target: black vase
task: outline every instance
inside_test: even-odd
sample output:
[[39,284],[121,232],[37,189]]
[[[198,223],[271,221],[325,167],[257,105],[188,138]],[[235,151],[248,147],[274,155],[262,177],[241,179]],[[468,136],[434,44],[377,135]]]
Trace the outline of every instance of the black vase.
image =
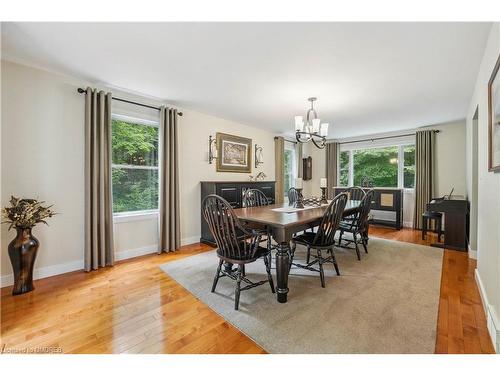
[[33,282],[33,270],[36,257],[39,246],[39,242],[32,234],[32,228],[16,228],[17,232],[16,238],[8,245],[8,251],[14,274],[14,287],[12,293],[13,295],[17,295],[29,292],[34,289]]

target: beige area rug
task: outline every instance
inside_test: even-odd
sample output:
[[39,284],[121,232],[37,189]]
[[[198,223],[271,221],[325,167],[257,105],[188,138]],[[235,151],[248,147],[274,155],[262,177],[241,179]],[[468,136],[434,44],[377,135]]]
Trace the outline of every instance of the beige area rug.
[[[330,263],[326,265],[326,288],[321,288],[319,274],[293,268],[289,278],[288,304],[279,304],[267,284],[241,293],[240,310],[234,311],[234,281],[226,277],[220,279],[215,293],[209,292],[218,261],[215,250],[161,265],[161,269],[182,285],[226,320],[239,329],[270,353],[434,353],[443,251],[440,249],[407,243],[371,238],[369,245],[369,254],[363,254],[361,262],[357,260],[353,250],[337,249],[336,254],[342,276],[336,276]],[[247,266],[247,277],[253,281],[265,279],[265,268],[262,260]],[[304,260],[306,250],[298,245],[295,260]]]

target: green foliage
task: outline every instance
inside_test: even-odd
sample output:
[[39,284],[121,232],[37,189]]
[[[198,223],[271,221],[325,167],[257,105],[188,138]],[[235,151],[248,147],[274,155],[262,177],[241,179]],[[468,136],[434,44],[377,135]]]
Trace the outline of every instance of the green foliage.
[[[113,164],[122,166],[114,166],[112,170],[113,198],[113,212],[125,212],[143,210],[158,209],[158,128],[144,125],[125,122],[113,119],[112,128],[112,138]],[[144,166],[144,169],[136,169],[128,168],[124,165]]]
[[398,165],[397,161],[398,155],[398,146],[393,146],[394,147],[377,148],[358,150],[354,151],[354,185],[359,187],[364,176],[368,177],[372,180],[375,187],[398,187]]
[[289,188],[293,186],[294,182],[292,181],[293,177],[293,160],[294,154],[292,150],[286,150],[284,152],[284,192],[285,196],[287,196]]
[[339,182],[340,186],[348,186],[349,182],[349,152],[347,151],[342,151],[344,152],[340,152],[340,171]]

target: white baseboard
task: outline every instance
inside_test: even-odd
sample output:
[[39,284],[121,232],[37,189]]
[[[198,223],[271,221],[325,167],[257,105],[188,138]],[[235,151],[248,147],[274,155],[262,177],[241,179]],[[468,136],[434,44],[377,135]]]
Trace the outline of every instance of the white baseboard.
[[468,252],[469,258],[473,259],[477,259],[477,250],[475,250],[471,249],[470,244],[468,246]]
[[189,245],[190,244],[199,243],[200,241],[200,235],[196,236],[188,237],[181,239],[181,246]]
[[[84,261],[82,258],[81,260],[60,264],[37,268],[34,271],[33,278],[36,280],[48,277],[66,273],[79,270],[83,270],[84,266]],[[154,244],[133,249],[119,251],[115,253],[115,260],[118,261],[154,253],[157,251],[158,245]],[[11,286],[14,279],[13,274],[9,274],[0,277],[0,287]],[[181,244],[182,246],[199,242],[200,236],[194,236],[192,237],[188,237],[181,240]]]
[[118,251],[120,252],[115,252],[115,260],[119,261],[149,254],[156,253],[158,249],[158,245],[154,244],[133,249]]
[[[70,262],[43,267],[38,268],[34,270],[33,275],[34,280],[40,279],[61,274],[65,273],[79,270],[83,270],[84,266],[83,259],[76,261]],[[1,277],[0,282],[1,287],[13,285],[14,281],[13,274],[9,274]]]
[[484,310],[486,315],[487,323],[487,328],[494,347],[496,353],[500,353],[500,323],[493,307],[489,304],[485,289],[483,284],[479,273],[477,267],[475,270],[475,275],[476,283],[478,286]]
[[413,222],[403,222],[403,227],[409,228],[413,228]]

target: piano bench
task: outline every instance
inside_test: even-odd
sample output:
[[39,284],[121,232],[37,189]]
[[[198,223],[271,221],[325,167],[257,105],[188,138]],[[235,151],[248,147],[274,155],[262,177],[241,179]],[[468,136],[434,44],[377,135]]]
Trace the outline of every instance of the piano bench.
[[433,230],[438,234],[438,242],[442,241],[441,240],[442,232],[442,213],[434,211],[425,211],[422,215],[423,222],[422,223],[422,240],[425,240],[426,234],[429,226],[428,224],[434,219],[435,227],[437,229]]

